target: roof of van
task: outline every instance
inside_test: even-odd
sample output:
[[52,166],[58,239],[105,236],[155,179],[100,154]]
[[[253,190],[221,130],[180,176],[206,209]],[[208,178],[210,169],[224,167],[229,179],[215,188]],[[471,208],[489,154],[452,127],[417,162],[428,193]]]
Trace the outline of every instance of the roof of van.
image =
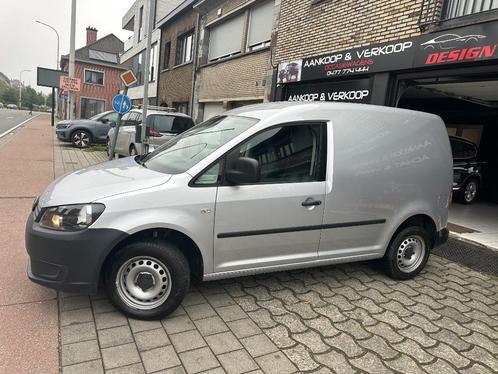
[[[147,114],[147,116],[152,115],[162,115],[171,116],[184,117],[191,118],[191,117],[183,113],[179,112],[169,111],[165,111],[148,109]],[[130,110],[130,112],[134,112],[143,113],[142,109],[140,109],[134,108]]]
[[243,106],[226,112],[226,114],[243,116],[255,118],[262,120],[277,115],[281,115],[286,117],[295,113],[297,120],[305,120],[308,118],[300,118],[301,115],[307,112],[324,111],[364,111],[373,112],[396,113],[402,113],[406,115],[419,115],[434,117],[438,117],[432,114],[423,112],[377,105],[345,103],[339,102],[273,102]]

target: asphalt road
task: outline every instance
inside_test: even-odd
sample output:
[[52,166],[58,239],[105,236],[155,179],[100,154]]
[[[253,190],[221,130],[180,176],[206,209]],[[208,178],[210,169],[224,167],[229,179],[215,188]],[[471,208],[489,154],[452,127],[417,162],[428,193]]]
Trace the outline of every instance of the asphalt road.
[[15,110],[2,108],[0,111],[0,135],[22,122],[31,117],[28,111],[19,110]]

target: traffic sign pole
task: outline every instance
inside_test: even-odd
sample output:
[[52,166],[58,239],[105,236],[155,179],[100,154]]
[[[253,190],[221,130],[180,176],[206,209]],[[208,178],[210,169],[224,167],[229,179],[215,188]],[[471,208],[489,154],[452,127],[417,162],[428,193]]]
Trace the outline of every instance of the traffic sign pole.
[[[129,109],[124,112],[122,110],[118,111],[118,119],[116,123],[115,130],[113,136],[113,140],[111,143],[111,148],[109,151],[109,160],[113,160],[115,157],[115,150],[116,144],[118,137],[119,129],[121,126],[121,120],[123,115],[128,112],[131,108],[127,108]],[[123,109],[122,105],[124,101],[124,97],[126,97],[128,89],[128,86],[125,85],[123,91],[123,98],[121,102],[120,109]]]

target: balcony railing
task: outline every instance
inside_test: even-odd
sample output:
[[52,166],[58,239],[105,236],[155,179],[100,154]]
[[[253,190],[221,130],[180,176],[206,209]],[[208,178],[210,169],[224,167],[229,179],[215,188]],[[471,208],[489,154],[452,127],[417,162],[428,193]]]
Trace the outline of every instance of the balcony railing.
[[421,30],[424,31],[429,26],[447,20],[484,12],[489,11],[494,9],[498,9],[498,0],[423,0],[419,23]]

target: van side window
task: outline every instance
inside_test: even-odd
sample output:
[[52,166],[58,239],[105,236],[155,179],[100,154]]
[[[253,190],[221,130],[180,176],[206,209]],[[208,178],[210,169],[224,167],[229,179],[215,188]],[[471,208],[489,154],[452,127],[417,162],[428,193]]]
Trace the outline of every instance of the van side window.
[[450,143],[452,148],[453,158],[458,159],[463,159],[476,157],[476,149],[472,145],[465,142],[454,139],[451,139]]
[[259,162],[261,173],[260,183],[287,183],[321,181],[325,180],[326,148],[326,128],[324,124],[290,124],[265,130],[248,140],[227,156],[227,168],[231,167],[232,163],[239,157],[247,157],[255,159]]

